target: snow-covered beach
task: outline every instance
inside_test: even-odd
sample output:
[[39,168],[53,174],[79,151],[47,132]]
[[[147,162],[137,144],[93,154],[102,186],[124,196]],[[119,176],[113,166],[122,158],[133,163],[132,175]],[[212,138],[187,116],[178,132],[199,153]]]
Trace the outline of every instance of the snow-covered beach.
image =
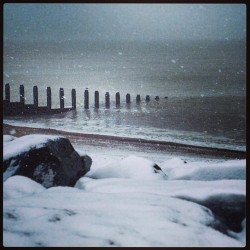
[[247,247],[246,218],[246,130],[247,49],[246,38],[247,9],[245,4],[204,4],[200,3],[166,4],[131,4],[124,2],[124,4],[80,4],[76,3],[24,4],[6,3],[3,7],[3,183],[3,247]]
[[[222,157],[208,153],[200,154],[187,150],[180,150],[172,148],[159,148],[154,144],[146,143],[139,146],[134,143],[121,143],[94,138],[79,137],[77,141],[77,135],[66,133],[75,149],[81,154],[88,154],[93,161],[90,171],[83,177],[78,180],[74,187],[54,187],[46,189],[41,185],[24,176],[14,176],[7,179],[3,185],[3,246],[52,246],[81,247],[85,246],[106,247],[115,246],[122,247],[172,247],[243,247],[246,243],[246,227],[245,210],[246,188],[246,161],[243,156],[239,159]],[[27,134],[42,134],[65,135],[63,131],[56,131],[16,127],[4,126],[4,134],[18,137]],[[151,167],[152,163],[156,163],[163,170],[164,174],[154,172]],[[4,147],[8,142],[8,135],[4,140]]]

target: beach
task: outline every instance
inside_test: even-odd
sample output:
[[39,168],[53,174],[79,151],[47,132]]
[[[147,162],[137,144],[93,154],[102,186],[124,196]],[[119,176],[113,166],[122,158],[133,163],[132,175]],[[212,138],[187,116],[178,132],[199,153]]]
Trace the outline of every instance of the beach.
[[[4,148],[8,141],[8,137],[14,138],[26,135],[37,134],[64,136],[69,139],[79,155],[89,155],[92,160],[91,170],[79,179],[74,187],[58,186],[47,188],[27,177],[18,175],[7,178],[3,184],[3,246],[44,247],[48,246],[61,247],[108,247],[112,246],[121,247],[212,247],[240,247],[245,246],[246,240],[245,200],[246,192],[246,162],[244,158],[244,152],[220,149],[196,147],[182,144],[135,139],[123,137],[85,134],[68,132],[52,129],[45,129],[14,126],[3,124],[3,135],[13,135],[4,137]],[[163,171],[164,175],[153,171],[152,167],[156,163]]]
[[37,134],[62,135],[66,137],[70,140],[72,144],[79,145],[83,146],[86,145],[99,148],[119,148],[124,150],[127,149],[130,151],[139,151],[159,153],[164,154],[183,155],[187,155],[195,157],[203,158],[228,159],[242,159],[246,158],[246,152],[237,150],[222,149],[206,147],[194,146],[177,143],[142,139],[113,136],[93,134],[86,134],[82,133],[68,132],[60,130],[46,128],[36,128],[20,126],[14,126],[6,124],[3,124],[3,134],[9,134],[14,132],[14,136],[18,137],[29,134]]
[[3,247],[245,247],[247,242],[246,229],[246,87],[247,70],[246,65],[246,4],[96,4],[39,4],[4,4],[3,71],[3,240]]

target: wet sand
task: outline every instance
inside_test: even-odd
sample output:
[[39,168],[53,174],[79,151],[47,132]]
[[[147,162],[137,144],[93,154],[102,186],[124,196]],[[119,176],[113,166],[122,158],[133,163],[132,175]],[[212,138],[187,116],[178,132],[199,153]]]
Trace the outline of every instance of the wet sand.
[[96,146],[105,148],[109,147],[114,148],[122,148],[124,149],[129,148],[131,151],[131,146],[134,150],[147,151],[157,151],[162,153],[179,154],[177,153],[193,156],[205,158],[233,159],[246,159],[246,152],[242,151],[225,149],[211,148],[209,147],[193,146],[177,143],[161,141],[122,137],[103,135],[89,134],[70,132],[63,131],[54,129],[44,128],[35,128],[15,126],[3,124],[3,135],[11,134],[11,131],[16,130],[14,136],[19,137],[24,135],[33,134],[41,134],[60,135],[65,137],[69,139],[71,143],[87,145]]

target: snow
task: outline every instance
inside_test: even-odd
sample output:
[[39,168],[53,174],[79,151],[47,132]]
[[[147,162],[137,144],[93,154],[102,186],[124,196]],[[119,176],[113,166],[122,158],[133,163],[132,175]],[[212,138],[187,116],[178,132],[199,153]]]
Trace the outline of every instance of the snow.
[[144,158],[132,155],[130,156],[125,158],[119,161],[114,161],[102,167],[96,169],[92,171],[91,172],[90,176],[95,179],[110,178],[124,178],[148,180],[155,180],[160,179],[166,177],[163,175],[155,175],[154,172],[154,168],[153,170],[154,163]]
[[34,194],[45,191],[45,189],[43,186],[27,177],[16,175],[18,176],[14,176],[8,179],[4,182],[4,199],[20,198],[26,196]]
[[3,138],[3,143],[6,143],[12,141],[17,138],[17,137],[10,135],[4,135]]
[[[30,148],[40,148],[49,140],[54,140],[58,138],[59,138],[59,136],[47,135],[40,135],[36,134],[34,135],[28,135],[17,138],[6,135],[5,134],[3,138],[4,142],[3,153],[3,160],[6,160],[16,155],[19,155],[25,152],[29,151]],[[19,146],[22,145],[22,147]]]
[[[175,179],[198,180],[207,180],[233,179],[245,179],[246,175],[245,160],[231,161],[229,160],[224,162],[219,165],[215,163],[210,163],[205,165],[200,162],[197,162],[185,164],[183,161],[177,158],[173,158],[164,162],[163,162],[161,166],[163,170],[169,173],[169,179]],[[203,167],[200,166],[203,165]]]
[[[107,124],[107,119],[100,120],[96,119],[91,119],[87,116],[83,119],[77,119],[77,122],[72,120],[72,117],[63,117],[63,121],[54,117],[54,118],[48,121],[47,119],[41,119],[35,123],[32,122],[32,125],[26,121],[9,118],[2,121],[6,124],[26,127],[37,128],[47,128],[49,122],[49,128],[57,130],[62,130],[68,132],[80,133],[89,134],[96,134],[120,137],[124,137],[141,139],[163,141],[178,143],[189,145],[219,148],[235,150],[246,151],[246,146],[244,145],[235,144],[232,140],[229,144],[229,140],[231,139],[220,136],[214,138],[210,135],[193,131],[186,131],[176,130],[174,131],[170,129],[154,128],[147,127],[135,126],[131,129],[131,127],[126,125],[122,126],[113,124],[110,127],[110,124]],[[141,112],[148,113],[149,111],[143,107]],[[104,109],[99,109],[100,114],[108,110]],[[130,112],[137,112],[136,108],[129,111]],[[125,108],[122,112],[128,112]],[[201,98],[205,96],[204,94],[201,94]],[[81,103],[81,107],[85,104]],[[121,112],[116,110],[115,112]]]
[[[216,228],[219,219],[207,205],[207,201],[215,200],[230,208],[232,199],[234,206],[246,196],[246,160],[209,160],[195,157],[185,158],[181,155],[175,158],[171,155],[150,152],[124,150],[120,148],[95,148],[84,145],[73,145],[80,154],[86,153],[94,160],[89,173],[78,180],[74,187],[53,187],[47,189],[27,177],[15,176],[8,178],[3,184],[3,246],[8,247],[33,247],[37,246],[52,247],[137,247],[243,247],[246,243],[246,218],[241,221],[242,229],[238,232],[226,227],[224,233]],[[42,141],[32,142],[31,137],[27,136],[21,140],[16,138],[27,147],[41,145]],[[4,137],[4,148],[11,143],[11,137]],[[154,171],[154,164],[159,165],[164,173]],[[4,159],[10,150],[4,151]],[[12,153],[19,153],[18,149],[13,149]]]

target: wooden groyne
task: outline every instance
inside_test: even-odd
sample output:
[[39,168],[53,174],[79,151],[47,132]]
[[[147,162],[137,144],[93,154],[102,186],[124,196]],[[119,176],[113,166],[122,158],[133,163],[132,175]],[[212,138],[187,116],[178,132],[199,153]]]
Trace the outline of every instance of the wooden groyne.
[[51,88],[47,86],[47,106],[38,106],[38,87],[36,86],[33,87],[33,104],[26,104],[25,101],[25,93],[24,86],[20,85],[19,91],[20,95],[20,101],[18,102],[11,102],[10,99],[10,88],[9,84],[5,84],[5,100],[3,100],[3,114],[6,115],[17,115],[38,114],[54,114],[72,110],[76,109],[76,93],[75,89],[72,89],[72,107],[64,107],[64,92],[63,88],[60,88],[59,92],[60,104],[60,108],[52,108],[51,92]]
[[[19,90],[20,98],[20,102],[10,102],[10,86],[7,82],[5,85],[5,100],[3,100],[3,114],[7,116],[19,115],[38,114],[55,114],[73,110],[77,109],[76,108],[76,90],[72,89],[71,93],[72,101],[72,107],[65,107],[64,98],[65,100],[64,93],[64,89],[62,88],[59,89],[59,94],[60,108],[52,108],[51,88],[47,87],[47,106],[39,106],[38,99],[39,94],[38,91],[38,87],[36,86],[33,87],[33,104],[25,104],[25,90],[23,85],[20,85]],[[89,91],[87,88],[84,92],[84,109],[90,109],[89,100]],[[95,91],[94,96],[94,108],[98,110],[100,106],[99,97],[99,91]],[[121,99],[120,94],[118,91],[115,96],[115,102],[116,108],[121,108]],[[110,93],[106,91],[105,96],[105,108],[108,109],[110,108]],[[129,93],[126,93],[126,104],[128,107],[131,103],[131,97]],[[141,100],[141,96],[138,94],[136,97],[136,104],[140,106]],[[150,97],[148,94],[145,99],[146,103],[150,102]],[[156,96],[155,100],[159,101],[159,97]]]

